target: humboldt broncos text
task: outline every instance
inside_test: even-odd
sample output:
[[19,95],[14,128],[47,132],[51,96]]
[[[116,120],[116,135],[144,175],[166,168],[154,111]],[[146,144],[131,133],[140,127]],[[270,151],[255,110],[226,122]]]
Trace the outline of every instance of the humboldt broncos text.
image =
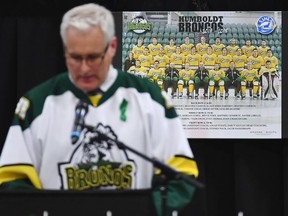
[[223,16],[179,16],[179,32],[216,32],[214,31],[222,32],[223,30]]

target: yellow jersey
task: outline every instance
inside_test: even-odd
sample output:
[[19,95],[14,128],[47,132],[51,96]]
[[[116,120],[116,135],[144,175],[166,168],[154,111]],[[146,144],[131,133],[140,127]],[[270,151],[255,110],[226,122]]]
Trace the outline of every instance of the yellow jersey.
[[186,56],[189,54],[191,54],[191,49],[193,46],[193,44],[184,44],[186,43],[182,44],[180,47],[181,49],[181,53],[182,53]]
[[185,63],[189,63],[190,65],[190,66],[194,67],[198,67],[200,62],[201,62],[202,58],[203,57],[199,54],[198,53],[194,54],[189,54],[186,56]]
[[195,70],[189,70],[191,69],[185,70],[187,69],[183,69],[179,71],[179,77],[183,77],[181,78],[186,81],[190,80],[190,78],[194,78],[195,72]]
[[258,78],[258,73],[256,69],[249,69],[251,70],[247,69],[244,69],[244,70],[240,72],[240,76],[244,77],[246,81],[252,82],[250,81],[253,81],[257,76]]
[[231,55],[227,55],[223,56],[225,55],[220,55],[219,57],[218,55],[217,63],[221,64],[220,65],[220,68],[229,68],[231,60],[232,62],[233,60],[233,59]]
[[252,56],[253,52],[253,51],[255,48],[255,46],[251,45],[252,46],[248,46],[244,45],[244,47],[243,45],[241,49],[243,53],[243,54],[247,56],[247,58],[251,56]]
[[248,60],[248,61],[252,63],[252,68],[256,69],[260,69],[264,64],[264,61],[262,57],[260,56],[254,57],[253,55],[249,57]]
[[225,72],[222,70],[210,70],[209,72],[209,76],[211,79],[212,77],[214,81],[219,81],[220,79],[225,77]]

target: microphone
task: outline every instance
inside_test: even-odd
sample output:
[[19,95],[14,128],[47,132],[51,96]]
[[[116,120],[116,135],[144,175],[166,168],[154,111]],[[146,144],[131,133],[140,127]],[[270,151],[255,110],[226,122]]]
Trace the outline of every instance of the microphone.
[[75,109],[75,118],[71,135],[72,144],[74,144],[79,140],[80,134],[83,128],[84,123],[85,125],[84,118],[88,111],[88,104],[85,102],[81,100],[80,100]]

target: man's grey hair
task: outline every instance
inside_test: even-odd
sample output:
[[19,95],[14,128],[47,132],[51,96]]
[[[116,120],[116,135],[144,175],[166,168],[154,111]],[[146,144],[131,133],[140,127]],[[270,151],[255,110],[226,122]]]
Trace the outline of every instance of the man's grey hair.
[[72,27],[80,31],[90,31],[91,27],[98,26],[102,31],[104,35],[105,41],[107,44],[111,42],[115,34],[115,27],[114,18],[111,11],[100,5],[92,3],[77,6],[68,11],[64,14],[60,28],[60,32],[64,46],[66,45],[66,32],[69,27]]

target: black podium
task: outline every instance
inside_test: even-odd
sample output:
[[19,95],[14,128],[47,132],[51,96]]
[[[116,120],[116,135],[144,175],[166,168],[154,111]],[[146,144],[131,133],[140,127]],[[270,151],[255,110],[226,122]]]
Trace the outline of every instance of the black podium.
[[42,190],[38,191],[0,191],[0,215],[3,216],[78,216],[154,216],[156,215],[150,190],[110,190],[88,191],[59,191]]

